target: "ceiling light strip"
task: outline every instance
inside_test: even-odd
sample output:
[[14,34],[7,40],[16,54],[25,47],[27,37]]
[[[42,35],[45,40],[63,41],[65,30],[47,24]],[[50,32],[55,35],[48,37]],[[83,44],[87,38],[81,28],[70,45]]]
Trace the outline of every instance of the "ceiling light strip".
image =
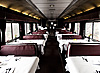
[[8,7],[2,4],[0,4],[1,7],[3,7],[7,8]]

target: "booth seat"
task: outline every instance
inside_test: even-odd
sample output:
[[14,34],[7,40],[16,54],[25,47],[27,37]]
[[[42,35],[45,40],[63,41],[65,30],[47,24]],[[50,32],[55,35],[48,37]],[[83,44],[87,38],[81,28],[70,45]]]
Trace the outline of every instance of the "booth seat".
[[62,39],[82,39],[82,36],[80,35],[62,35]]
[[0,55],[3,56],[11,55],[20,56],[38,56],[39,52],[38,54],[38,49],[36,45],[37,44],[17,44],[15,45],[5,45],[1,46]]
[[[64,48],[64,51],[62,53],[62,57],[64,64],[65,66],[66,64],[65,60],[67,56],[67,58],[71,57],[84,56],[100,56],[100,43],[96,43],[90,42],[84,43],[80,42],[82,43],[70,43],[69,45],[65,45]],[[65,49],[66,47],[67,49],[66,51]]]
[[46,34],[47,30],[39,30],[36,32],[32,32],[32,34]]
[[59,33],[62,34],[68,31],[66,30],[60,30]]
[[72,32],[64,32],[61,34],[72,34]]
[[99,60],[100,62],[99,56],[100,58],[100,43],[70,43],[70,48],[68,48],[68,52],[67,50],[66,54],[68,57],[63,60],[64,62],[65,67],[66,71],[69,71],[71,73],[96,73],[96,71],[94,70],[98,70],[98,72],[97,73],[99,73],[99,66],[98,65],[100,64]]
[[38,32],[45,34],[46,34],[47,30],[38,30]]
[[27,40],[32,40],[35,39],[33,40],[37,39],[35,40],[40,39],[44,39],[46,38],[42,35],[26,35],[22,37],[24,38],[22,39]]
[[[100,56],[100,44],[96,44],[95,42],[95,44],[91,43],[93,44],[89,43],[91,44],[87,43],[86,44],[84,43],[85,44],[81,43],[71,43],[70,46],[69,50],[68,48],[69,51],[68,50],[66,54],[70,56]],[[69,54],[67,53],[69,52]]]
[[32,34],[45,34],[45,32],[32,32]]
[[37,30],[40,31],[46,32],[48,30]]
[[65,34],[69,33],[72,34],[72,32],[65,30],[58,30],[59,34]]

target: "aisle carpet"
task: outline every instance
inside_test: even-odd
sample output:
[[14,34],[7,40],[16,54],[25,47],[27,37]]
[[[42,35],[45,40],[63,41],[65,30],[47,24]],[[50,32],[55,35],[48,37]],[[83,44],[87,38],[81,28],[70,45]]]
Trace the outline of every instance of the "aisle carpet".
[[55,36],[53,35],[49,35],[45,48],[44,47],[45,51],[44,50],[45,54],[41,56],[39,64],[40,68],[40,69],[35,72],[37,73],[65,73],[64,70],[64,66],[63,65],[61,56],[59,52],[59,46],[58,48],[59,43],[57,41]]

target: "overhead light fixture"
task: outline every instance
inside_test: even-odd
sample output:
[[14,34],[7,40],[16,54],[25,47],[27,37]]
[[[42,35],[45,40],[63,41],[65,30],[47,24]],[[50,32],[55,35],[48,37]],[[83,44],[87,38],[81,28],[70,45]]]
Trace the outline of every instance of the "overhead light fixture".
[[76,14],[80,14],[84,12],[79,12]]
[[64,19],[68,19],[70,17],[64,17]]
[[96,7],[92,7],[90,8],[85,10],[84,12],[90,11],[91,10],[95,8]]
[[22,14],[27,15],[28,15],[28,13],[22,12]]
[[17,12],[21,12],[21,11],[13,8],[9,8],[12,10]]
[[33,17],[31,16],[33,15],[29,14],[30,17]]
[[100,5],[96,6],[99,7],[100,7]]
[[39,19],[41,18],[37,17],[38,20],[41,20]]
[[66,19],[66,17],[63,18]]
[[72,16],[75,16],[75,14],[72,14]]
[[0,4],[1,7],[3,7],[7,8],[8,7],[2,4]]
[[67,16],[70,18],[72,16]]
[[51,4],[50,7],[54,7],[56,5]]
[[33,16],[33,18],[40,20],[40,18],[36,16]]

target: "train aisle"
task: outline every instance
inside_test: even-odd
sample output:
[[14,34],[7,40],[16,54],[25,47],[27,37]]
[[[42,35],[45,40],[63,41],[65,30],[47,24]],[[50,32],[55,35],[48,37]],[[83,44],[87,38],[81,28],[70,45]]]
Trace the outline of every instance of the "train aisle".
[[[55,35],[54,37],[53,33],[50,33],[49,38],[48,36],[48,40],[45,47],[45,54],[41,57],[39,65],[40,66],[40,70],[36,70],[38,71],[35,73],[64,73],[64,69],[61,57],[59,51],[58,47],[59,49],[58,45],[59,45],[57,41]],[[51,34],[52,34],[52,35],[51,36]]]

